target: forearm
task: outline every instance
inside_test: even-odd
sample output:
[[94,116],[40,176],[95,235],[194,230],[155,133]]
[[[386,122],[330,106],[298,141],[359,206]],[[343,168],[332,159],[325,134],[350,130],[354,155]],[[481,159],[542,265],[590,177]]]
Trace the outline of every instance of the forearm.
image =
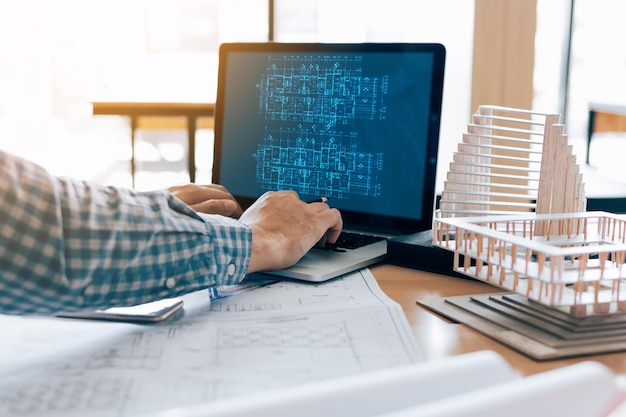
[[166,192],[141,193],[51,177],[39,167],[20,161],[9,160],[8,167],[3,154],[2,187],[0,246],[0,310],[5,313],[48,313],[60,310],[134,304],[174,296],[215,285],[238,282],[247,271],[251,248],[251,232],[247,227],[234,220],[223,217],[202,217]]

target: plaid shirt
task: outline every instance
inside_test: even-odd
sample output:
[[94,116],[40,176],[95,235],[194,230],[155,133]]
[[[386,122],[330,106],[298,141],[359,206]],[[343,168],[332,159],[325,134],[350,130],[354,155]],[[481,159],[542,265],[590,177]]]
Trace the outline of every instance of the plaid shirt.
[[166,191],[144,192],[109,187],[52,176],[39,166],[9,154],[0,151],[0,314],[50,314],[54,312],[119,305],[131,305],[171,297],[217,285],[238,283],[245,275],[250,261],[252,232],[248,226],[227,217],[197,213]]

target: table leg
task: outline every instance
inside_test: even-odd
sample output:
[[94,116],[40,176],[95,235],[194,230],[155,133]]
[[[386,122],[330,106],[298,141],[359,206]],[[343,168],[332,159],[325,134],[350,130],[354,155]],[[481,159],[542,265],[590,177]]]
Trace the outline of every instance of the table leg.
[[135,136],[138,123],[138,116],[130,116],[131,128],[131,158],[130,162],[131,178],[131,184],[134,189],[135,186],[135,174],[136,170],[135,161]]
[[590,157],[589,159],[590,144],[592,139],[593,131],[594,133],[595,116],[596,112],[595,111],[590,109],[589,111],[588,124],[587,140],[586,155],[586,164],[589,165]]
[[196,123],[196,116],[187,116],[188,142],[188,170],[190,182],[194,183],[196,174],[195,157],[195,145]]

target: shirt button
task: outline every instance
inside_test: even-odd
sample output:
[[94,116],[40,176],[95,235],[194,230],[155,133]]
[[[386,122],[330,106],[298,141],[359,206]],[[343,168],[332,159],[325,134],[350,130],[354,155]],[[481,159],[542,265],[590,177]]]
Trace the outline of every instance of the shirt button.
[[166,288],[171,289],[173,289],[176,285],[177,283],[175,278],[171,277],[167,279],[166,278],[165,284]]
[[235,274],[236,270],[236,268],[234,264],[229,264],[227,268],[227,275],[229,276],[233,276]]

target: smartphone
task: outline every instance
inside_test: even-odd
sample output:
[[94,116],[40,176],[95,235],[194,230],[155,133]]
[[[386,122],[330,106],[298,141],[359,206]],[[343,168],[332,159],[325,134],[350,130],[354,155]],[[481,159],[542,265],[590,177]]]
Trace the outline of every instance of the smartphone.
[[99,310],[68,312],[64,312],[56,314],[57,317],[116,321],[151,323],[160,322],[166,320],[182,309],[183,305],[182,299],[176,298],[171,298],[133,306],[123,307],[115,307]]

